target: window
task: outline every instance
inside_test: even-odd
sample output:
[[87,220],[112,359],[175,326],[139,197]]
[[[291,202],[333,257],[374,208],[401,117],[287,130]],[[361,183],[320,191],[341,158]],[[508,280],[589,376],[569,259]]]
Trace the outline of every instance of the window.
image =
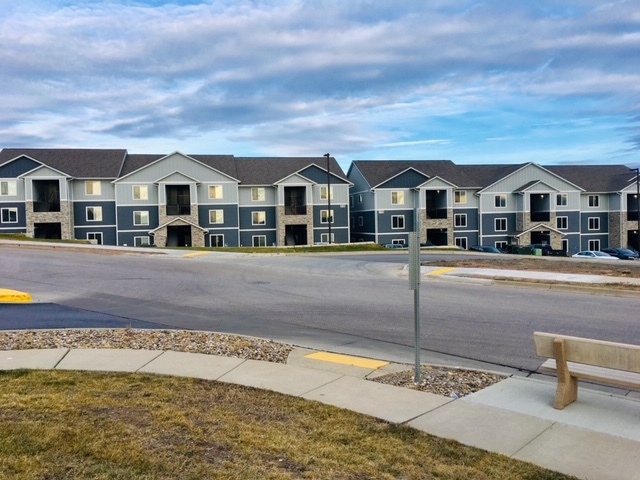
[[564,216],[560,216],[556,218],[556,227],[561,230],[568,229],[568,217]]
[[404,192],[400,191],[392,191],[391,194],[391,203],[394,205],[404,205]]
[[[322,200],[326,200],[327,198],[327,186],[322,186],[321,189],[321,198]],[[330,193],[330,199],[332,199],[334,198],[333,193],[333,185],[332,187],[331,185],[329,195]]]
[[567,194],[565,193],[561,193],[556,195],[556,205],[559,206],[567,206],[568,198]]
[[266,212],[262,211],[255,211],[257,212],[252,212],[252,225],[265,225],[266,223]]
[[392,221],[392,229],[404,229],[405,227],[405,219],[404,215],[394,215],[391,217]]
[[86,181],[85,184],[85,191],[87,195],[100,195],[101,193],[101,185],[99,181]]
[[134,216],[134,225],[137,226],[142,226],[149,225],[149,212],[147,211],[135,211],[133,212]]
[[135,185],[137,186],[133,186],[133,199],[136,200],[147,200],[148,198],[148,187],[145,185]]
[[505,241],[499,241],[495,242],[495,248],[502,249],[506,248],[507,244],[507,242]]
[[209,187],[209,198],[212,199],[222,199],[223,197],[222,185],[212,185],[210,186]]
[[94,207],[86,207],[86,220],[89,221],[102,221],[102,207],[96,206]]
[[8,208],[1,208],[1,223],[18,223],[18,212],[17,207],[10,207]]
[[219,224],[224,223],[224,211],[222,210],[209,210],[209,220],[210,224]]
[[329,242],[329,234],[327,233],[321,233],[321,242],[325,243],[334,243],[334,233],[331,233],[331,241]]
[[213,234],[211,235],[210,236],[210,246],[213,247],[224,247],[224,235],[220,234]]
[[252,236],[252,245],[255,247],[265,247],[266,245],[266,235],[258,235],[256,236]]
[[501,194],[499,195],[495,195],[494,200],[494,204],[496,208],[505,208],[507,204],[507,195],[505,194]]
[[259,202],[265,201],[265,188],[261,187],[252,187],[251,189],[251,193],[252,201],[261,201]]
[[320,222],[323,223],[334,223],[334,212],[332,208],[330,212],[330,214],[328,210],[321,210],[321,217]]
[[135,236],[134,239],[134,246],[139,247],[145,246],[149,246],[150,244],[150,237],[148,236]]
[[465,237],[457,237],[459,238],[455,238],[455,245],[461,248],[466,250],[468,248],[467,245],[467,238]]
[[102,245],[103,243],[103,236],[101,232],[87,232],[86,236],[87,240],[94,241],[95,244]]
[[17,182],[15,181],[1,181],[0,184],[0,195],[5,196],[16,196],[17,194]]
[[588,230],[600,230],[600,218],[598,217],[589,217],[588,220]]
[[467,215],[465,214],[454,214],[454,225],[457,227],[466,227],[467,225]]
[[466,204],[467,202],[466,191],[455,191],[454,194],[454,203],[457,204]]
[[395,245],[405,245],[405,240],[403,239],[392,239],[392,244]]
[[594,208],[599,207],[599,195],[589,195],[588,200],[588,206]]
[[358,216],[358,226],[363,226],[364,222],[363,220],[363,216]]
[[507,219],[505,218],[496,218],[494,223],[495,225],[495,231],[507,231]]
[[600,249],[600,240],[589,240],[588,243],[588,250],[597,251],[601,250]]
[[569,247],[569,243],[568,239],[562,239],[562,249],[564,252],[568,252]]

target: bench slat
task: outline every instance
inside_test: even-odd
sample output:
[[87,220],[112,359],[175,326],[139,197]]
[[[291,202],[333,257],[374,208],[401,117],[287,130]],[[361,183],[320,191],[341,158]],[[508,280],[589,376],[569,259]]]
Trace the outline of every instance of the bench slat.
[[[640,388],[640,374],[607,368],[605,367],[600,367],[572,362],[568,362],[569,370],[572,376],[579,378],[608,383],[634,388]],[[555,359],[552,358],[547,360],[540,366],[539,370],[555,374],[557,371]]]
[[568,361],[636,373],[640,374],[640,346],[575,337],[542,332],[534,332],[534,338],[537,356],[555,358],[553,343],[555,339],[562,339],[564,343],[564,349]]

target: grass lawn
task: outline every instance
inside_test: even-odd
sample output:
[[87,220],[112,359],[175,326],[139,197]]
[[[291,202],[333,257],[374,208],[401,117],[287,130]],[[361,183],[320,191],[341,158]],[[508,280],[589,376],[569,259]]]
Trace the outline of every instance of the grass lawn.
[[570,478],[532,465],[428,435],[408,427],[392,425],[360,414],[271,392],[214,382],[152,375],[23,370],[0,372],[0,478],[7,479],[228,479],[396,479],[557,479]]

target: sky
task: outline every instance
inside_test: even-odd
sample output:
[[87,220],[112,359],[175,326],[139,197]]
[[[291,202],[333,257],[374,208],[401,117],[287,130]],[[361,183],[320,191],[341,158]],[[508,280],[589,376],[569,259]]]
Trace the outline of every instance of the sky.
[[290,0],[221,1],[103,0],[0,0],[0,148],[126,148],[131,153],[232,154],[238,156],[334,156],[346,170],[352,160],[449,159],[458,164],[520,163],[535,162],[541,165],[576,164],[622,164],[640,167],[640,5],[639,1],[565,0],[516,1]]

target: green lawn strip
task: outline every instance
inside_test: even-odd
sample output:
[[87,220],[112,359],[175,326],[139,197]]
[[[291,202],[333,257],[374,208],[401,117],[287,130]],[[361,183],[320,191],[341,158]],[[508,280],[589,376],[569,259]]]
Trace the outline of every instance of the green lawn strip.
[[272,392],[201,380],[147,375],[51,371],[10,371],[0,373],[0,479],[76,478],[197,479],[288,479],[292,478],[329,479],[401,478],[424,479],[444,478],[449,479],[558,479],[571,478],[519,461],[431,436],[405,426],[398,426],[345,410]]

